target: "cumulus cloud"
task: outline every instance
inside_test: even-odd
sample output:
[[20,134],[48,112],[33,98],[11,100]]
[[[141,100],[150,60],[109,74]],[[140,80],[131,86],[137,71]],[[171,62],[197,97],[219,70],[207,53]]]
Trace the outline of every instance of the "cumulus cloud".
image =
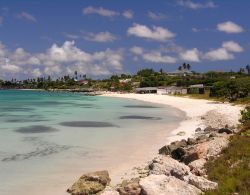
[[132,19],[134,15],[134,12],[131,10],[125,10],[122,14],[125,18],[130,19]]
[[106,32],[92,33],[87,33],[87,35],[85,37],[86,40],[98,42],[112,42],[116,40],[117,38],[116,36],[109,32],[105,31]]
[[[8,50],[3,44],[0,44],[0,76],[7,77],[11,74],[15,74],[17,76],[24,73],[28,77],[35,77],[44,75],[59,76],[63,74],[73,74],[75,70],[84,74],[95,76],[102,76],[120,72],[122,71],[123,67],[122,60],[123,62],[123,52],[120,50],[116,50],[116,51],[109,49],[102,51],[91,53],[86,52],[77,47],[76,46],[74,41],[65,41],[61,47],[56,44],[54,44],[43,53],[37,53],[33,54],[26,51],[22,48],[18,48],[13,51]],[[7,63],[5,59],[8,59]]]
[[128,35],[135,36],[137,37],[149,39],[157,41],[164,42],[176,36],[175,35],[175,34],[170,31],[166,28],[161,27],[157,26],[153,26],[153,28],[151,29],[148,27],[147,26],[135,23],[132,27],[129,27],[127,31]]
[[204,54],[203,58],[206,59],[213,61],[226,60],[230,60],[235,58],[235,57],[233,53],[243,52],[241,51],[245,50],[237,43],[233,41],[226,41],[228,42],[223,42],[221,47],[217,49],[210,50],[210,51]]
[[210,8],[214,8],[218,6],[212,1],[209,1],[205,3],[200,3],[189,0],[179,0],[178,3],[181,6],[186,7],[191,9],[195,9]]
[[200,56],[201,54],[197,48],[192,48],[194,49],[187,50],[180,53],[180,58],[185,61],[192,62],[200,62]]
[[220,22],[217,26],[217,30],[227,33],[240,33],[244,31],[244,29],[239,25],[233,22],[229,21],[221,23]]
[[231,41],[226,41],[228,42],[223,42],[222,47],[231,52],[242,52],[244,51],[243,47],[238,44],[237,42]]
[[131,48],[130,47],[130,51],[134,54],[139,55],[143,54],[143,48],[136,46],[135,46]]
[[147,14],[150,19],[155,20],[161,20],[166,18],[166,15],[161,13],[157,13],[150,11],[149,10]]
[[89,6],[87,7],[82,9],[82,13],[85,15],[93,14],[97,14],[105,17],[113,17],[119,15],[119,12],[114,11],[112,10],[106,9],[102,7],[95,7]]
[[133,46],[135,47],[130,48],[130,52],[134,54],[136,58],[134,59],[138,60],[138,56],[139,57],[145,61],[147,62],[160,63],[176,63],[177,59],[174,57],[167,55],[164,54],[160,51],[155,50],[150,51],[146,51],[142,48],[137,46]]
[[22,13],[18,14],[18,18],[33,22],[37,22],[37,19],[34,17],[36,16],[34,16],[29,13],[25,12],[20,12]]

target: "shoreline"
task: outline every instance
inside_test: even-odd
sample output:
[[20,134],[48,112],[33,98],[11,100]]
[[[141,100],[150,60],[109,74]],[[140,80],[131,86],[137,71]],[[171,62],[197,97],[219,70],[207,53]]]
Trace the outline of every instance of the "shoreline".
[[[179,123],[178,127],[173,129],[169,132],[165,132],[167,133],[162,136],[165,136],[164,142],[160,144],[162,146],[170,144],[172,142],[195,137],[195,129],[200,128],[205,129],[203,128],[210,126],[214,128],[222,128],[226,125],[231,126],[236,126],[240,117],[240,111],[245,107],[237,105],[233,105],[229,103],[223,103],[211,101],[212,100],[195,99],[184,97],[179,97],[166,95],[148,94],[138,94],[130,93],[126,94],[112,93],[104,94],[101,96],[110,97],[123,98],[146,102],[151,103],[160,104],[170,106],[184,112],[186,116],[184,120]],[[136,177],[136,173],[135,169],[143,166],[148,162],[143,162],[140,166],[134,165],[136,166],[132,167],[127,171],[122,174],[120,181],[124,180],[128,180]],[[118,180],[113,178],[113,174],[111,174],[111,179],[112,183],[116,185]]]

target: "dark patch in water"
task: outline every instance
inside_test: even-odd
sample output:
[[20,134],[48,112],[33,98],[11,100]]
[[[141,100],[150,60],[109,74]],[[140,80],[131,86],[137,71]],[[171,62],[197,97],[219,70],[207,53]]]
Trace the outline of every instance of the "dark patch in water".
[[35,150],[27,153],[16,154],[8,157],[3,158],[2,160],[3,162],[14,161],[26,160],[35,157],[41,157],[48,156],[54,154],[56,154],[69,149],[71,148],[71,146],[61,145],[51,145],[53,146],[48,146],[44,148],[37,147]]
[[114,124],[106,122],[90,121],[71,121],[69,122],[64,122],[58,123],[63,126],[74,127],[99,127],[97,128],[104,127],[118,127],[114,125]]
[[23,127],[19,128],[16,130],[14,131],[21,133],[48,133],[58,131],[57,129],[51,127],[39,125],[33,125],[35,126]]
[[123,107],[130,108],[158,108],[160,107],[146,105],[127,105]]
[[48,121],[50,120],[40,119],[34,119],[30,118],[29,120],[29,118],[25,119],[24,118],[21,118],[17,119],[9,119],[4,122],[14,123],[29,122],[39,122]]
[[33,111],[36,109],[24,107],[0,107],[0,111],[3,112],[28,112]]
[[147,120],[160,120],[163,118],[157,117],[153,117],[145,116],[133,115],[129,115],[127,116],[121,116],[120,119],[132,119]]

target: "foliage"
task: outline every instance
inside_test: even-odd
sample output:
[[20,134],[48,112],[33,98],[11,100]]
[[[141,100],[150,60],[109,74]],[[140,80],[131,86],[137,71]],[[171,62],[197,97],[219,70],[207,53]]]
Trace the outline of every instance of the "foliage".
[[[250,189],[250,146],[249,148],[250,142],[250,137],[243,134],[239,134],[232,137],[230,141],[229,147],[223,151],[222,155],[214,161],[208,162],[207,166],[208,174],[208,179],[218,182],[219,189],[204,193],[206,195],[227,195],[236,194],[245,195],[249,195]],[[250,133],[249,129],[248,131],[249,135]]]
[[245,123],[248,121],[250,121],[250,107],[248,106],[243,110],[241,112],[241,117],[240,122],[244,124]]

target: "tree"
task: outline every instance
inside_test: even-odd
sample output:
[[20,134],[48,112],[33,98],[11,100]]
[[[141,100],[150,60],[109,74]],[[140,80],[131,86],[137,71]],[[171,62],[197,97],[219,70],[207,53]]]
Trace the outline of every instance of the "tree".
[[184,70],[187,68],[186,62],[185,64],[184,62],[182,66]]
[[248,65],[246,65],[246,69],[248,74],[250,74],[250,66]]
[[180,72],[182,70],[182,66],[179,66],[178,69]]
[[77,79],[77,71],[74,72],[75,76],[75,79]]
[[190,70],[191,69],[191,65],[189,64],[187,64],[187,69]]

